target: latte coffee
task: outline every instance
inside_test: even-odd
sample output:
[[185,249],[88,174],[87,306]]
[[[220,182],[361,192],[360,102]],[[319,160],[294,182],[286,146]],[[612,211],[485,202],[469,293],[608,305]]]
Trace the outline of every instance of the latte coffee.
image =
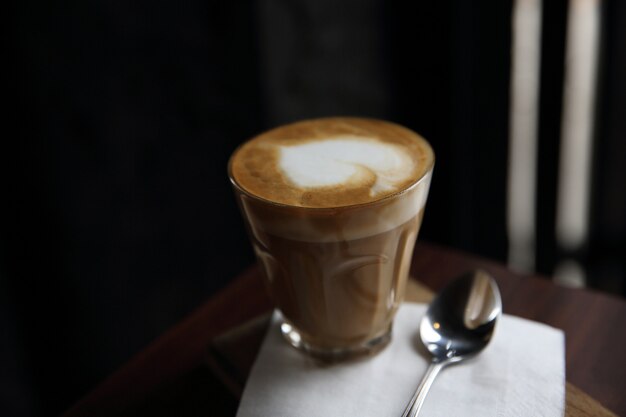
[[414,245],[422,218],[434,162],[434,155],[429,144],[417,134],[398,125],[378,120],[354,118],[327,118],[300,122],[276,128],[251,139],[236,150],[229,163],[229,175],[248,228],[254,249],[263,270],[271,298],[284,317],[283,334],[291,344],[320,357],[335,358],[378,349],[389,341],[393,317],[403,297]]

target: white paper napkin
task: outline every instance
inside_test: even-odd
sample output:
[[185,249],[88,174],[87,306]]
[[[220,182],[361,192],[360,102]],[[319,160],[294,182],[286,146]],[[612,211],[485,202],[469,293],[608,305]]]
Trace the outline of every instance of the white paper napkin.
[[[279,332],[279,313],[275,312],[268,332],[247,383],[238,412],[237,417],[269,417],[400,416],[427,367],[428,359],[416,350],[418,324],[426,310],[426,305],[406,303],[399,310],[394,323],[392,342],[383,351],[372,357],[351,362],[322,366],[288,345]],[[496,417],[515,416],[563,416],[565,393],[564,338],[563,331],[538,323],[506,315],[498,323],[492,343],[478,357],[458,365],[452,365],[442,370],[431,389],[420,414],[426,417],[446,416]]]

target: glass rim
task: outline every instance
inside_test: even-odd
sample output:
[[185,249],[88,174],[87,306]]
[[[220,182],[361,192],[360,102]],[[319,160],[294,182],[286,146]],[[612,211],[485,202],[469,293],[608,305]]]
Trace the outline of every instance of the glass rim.
[[[380,205],[384,204],[411,191],[432,174],[435,163],[435,156],[433,151],[433,157],[424,173],[413,181],[409,185],[398,191],[375,200],[366,202],[328,207],[309,207],[277,202],[257,195],[247,190],[241,185],[237,181],[232,171],[233,160],[239,149],[247,142],[244,142],[237,147],[230,156],[227,168],[229,179],[234,188],[243,194],[253,199],[274,207],[284,209],[296,209],[313,212],[331,212],[341,210],[350,210]],[[424,139],[422,140],[426,141],[430,147],[430,144]]]

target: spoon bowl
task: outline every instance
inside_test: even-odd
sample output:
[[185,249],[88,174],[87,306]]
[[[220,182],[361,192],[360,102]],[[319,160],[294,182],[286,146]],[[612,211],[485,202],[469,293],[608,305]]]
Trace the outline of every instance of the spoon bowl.
[[420,324],[420,339],[432,357],[431,363],[420,384],[404,412],[403,417],[413,417],[417,415],[436,376],[443,367],[473,357],[482,351],[492,339],[497,322],[502,313],[502,304],[500,294],[495,280],[485,271],[478,270],[459,277],[440,292],[431,303]]

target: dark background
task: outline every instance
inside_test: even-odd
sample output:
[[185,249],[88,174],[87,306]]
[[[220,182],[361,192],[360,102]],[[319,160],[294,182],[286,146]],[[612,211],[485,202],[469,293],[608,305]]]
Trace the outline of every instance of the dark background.
[[[351,115],[383,118],[404,124],[428,138],[436,152],[437,162],[421,238],[506,262],[507,249],[505,221],[512,2],[425,2],[358,0],[335,2],[317,0],[250,2],[187,1],[117,2],[90,0],[55,3],[27,1],[9,5],[6,89],[9,107],[1,157],[4,214],[0,223],[0,415],[59,414],[163,331],[173,325],[254,261],[227,178],[225,165],[232,150],[250,136],[280,123],[327,115]],[[586,267],[593,287],[623,291],[625,250],[625,141],[626,10],[622,1],[603,1],[603,47],[601,58],[590,244],[574,254]],[[553,237],[567,1],[544,1],[538,196],[538,271],[549,275],[561,255]]]

